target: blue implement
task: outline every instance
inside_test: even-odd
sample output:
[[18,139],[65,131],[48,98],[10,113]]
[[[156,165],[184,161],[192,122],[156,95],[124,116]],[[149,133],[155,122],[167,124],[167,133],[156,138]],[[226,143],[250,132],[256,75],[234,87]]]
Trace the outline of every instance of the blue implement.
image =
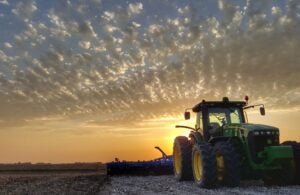
[[107,168],[107,174],[110,175],[164,175],[173,174],[173,156],[171,155],[167,155],[158,147],[154,147],[157,149],[162,153],[162,156],[163,157],[148,161],[118,161],[111,162],[106,164]]

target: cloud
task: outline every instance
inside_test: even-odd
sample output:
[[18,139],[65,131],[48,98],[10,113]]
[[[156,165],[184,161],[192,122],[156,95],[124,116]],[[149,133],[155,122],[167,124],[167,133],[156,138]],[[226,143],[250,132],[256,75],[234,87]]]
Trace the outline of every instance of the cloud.
[[[265,103],[270,109],[300,109],[299,82],[300,71],[298,50],[300,50],[299,19],[296,12],[300,4],[296,1],[281,6],[270,3],[262,5],[254,0],[235,4],[228,1],[220,1],[211,7],[213,15],[195,10],[189,3],[179,4],[175,1],[167,7],[172,14],[160,13],[155,16],[145,4],[139,3],[124,4],[107,8],[102,5],[95,6],[94,2],[80,2],[90,12],[78,12],[78,5],[67,4],[67,9],[58,9],[62,3],[56,1],[56,6],[40,11],[41,7],[36,1],[22,1],[13,5],[12,11],[17,18],[24,17],[29,20],[17,31],[11,31],[13,39],[3,41],[0,50],[0,112],[1,126],[12,126],[11,121],[20,121],[19,125],[30,123],[36,118],[63,118],[74,121],[81,117],[83,121],[95,120],[99,124],[134,124],[138,128],[138,121],[151,119],[164,116],[177,116],[186,107],[190,107],[203,99],[220,100],[224,95],[234,100],[242,99],[244,95],[249,95],[252,101]],[[156,7],[165,6],[157,2],[150,5]],[[35,13],[40,17],[30,17]]]
[[4,46],[7,48],[12,48],[12,45],[10,43],[6,42],[5,41]]
[[85,49],[89,49],[91,44],[89,41],[81,41],[78,43],[80,47]]
[[141,3],[130,3],[128,6],[128,13],[129,15],[133,15],[141,13],[141,12],[143,9],[143,4]]
[[10,5],[9,4],[7,0],[0,0],[0,4],[6,5]]
[[11,10],[13,14],[14,14],[21,19],[27,18],[32,16],[33,13],[38,9],[35,1],[31,0],[24,0],[26,1],[18,2],[15,7]]

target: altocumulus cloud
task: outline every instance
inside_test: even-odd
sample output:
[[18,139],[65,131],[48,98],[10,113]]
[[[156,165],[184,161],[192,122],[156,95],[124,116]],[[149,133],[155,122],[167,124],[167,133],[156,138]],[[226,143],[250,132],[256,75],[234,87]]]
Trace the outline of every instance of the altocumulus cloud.
[[296,0],[280,1],[256,1],[252,0],[242,1],[149,1],[134,2],[97,0],[89,1],[56,1],[46,2],[37,0],[15,1],[7,1],[1,0],[0,5],[2,14],[0,19],[3,29],[0,40],[0,125],[3,127],[13,125],[23,125],[38,118],[67,118],[71,120],[80,117],[85,124],[92,119],[93,123],[104,124],[121,121],[125,123],[133,118],[146,120],[157,117],[169,115],[177,115],[185,106],[190,106],[203,98],[218,99],[225,95],[237,100],[248,94],[255,100],[266,103],[270,107],[275,109],[288,108],[300,109],[300,2]]

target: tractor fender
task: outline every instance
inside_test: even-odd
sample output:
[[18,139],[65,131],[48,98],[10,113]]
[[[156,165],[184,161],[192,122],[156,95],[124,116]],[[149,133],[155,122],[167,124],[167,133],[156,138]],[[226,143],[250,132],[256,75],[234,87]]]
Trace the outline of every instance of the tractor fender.
[[194,139],[196,144],[197,143],[203,142],[204,139],[201,133],[197,131],[191,131],[189,135],[190,140],[191,139]]

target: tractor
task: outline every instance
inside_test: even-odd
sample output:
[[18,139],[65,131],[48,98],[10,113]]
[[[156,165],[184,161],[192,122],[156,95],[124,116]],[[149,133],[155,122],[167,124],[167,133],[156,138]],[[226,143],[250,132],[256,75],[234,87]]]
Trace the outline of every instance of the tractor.
[[262,179],[266,185],[286,185],[299,184],[300,178],[300,143],[293,141],[287,141],[280,144],[279,135],[279,129],[275,127],[265,125],[248,123],[247,115],[245,110],[259,106],[260,115],[265,115],[265,108],[263,104],[253,105],[248,105],[249,98],[246,96],[244,101],[230,101],[226,96],[220,101],[203,101],[191,108],[185,110],[184,116],[186,120],[190,119],[191,114],[188,110],[192,110],[196,115],[196,122],[195,127],[181,126],[175,126],[178,128],[187,128],[191,130],[189,136],[179,136],[175,138],[173,146],[173,169],[176,180],[180,181],[189,180],[194,180],[199,187],[206,188],[214,188],[220,186],[234,187],[239,186],[240,180],[253,179]]

